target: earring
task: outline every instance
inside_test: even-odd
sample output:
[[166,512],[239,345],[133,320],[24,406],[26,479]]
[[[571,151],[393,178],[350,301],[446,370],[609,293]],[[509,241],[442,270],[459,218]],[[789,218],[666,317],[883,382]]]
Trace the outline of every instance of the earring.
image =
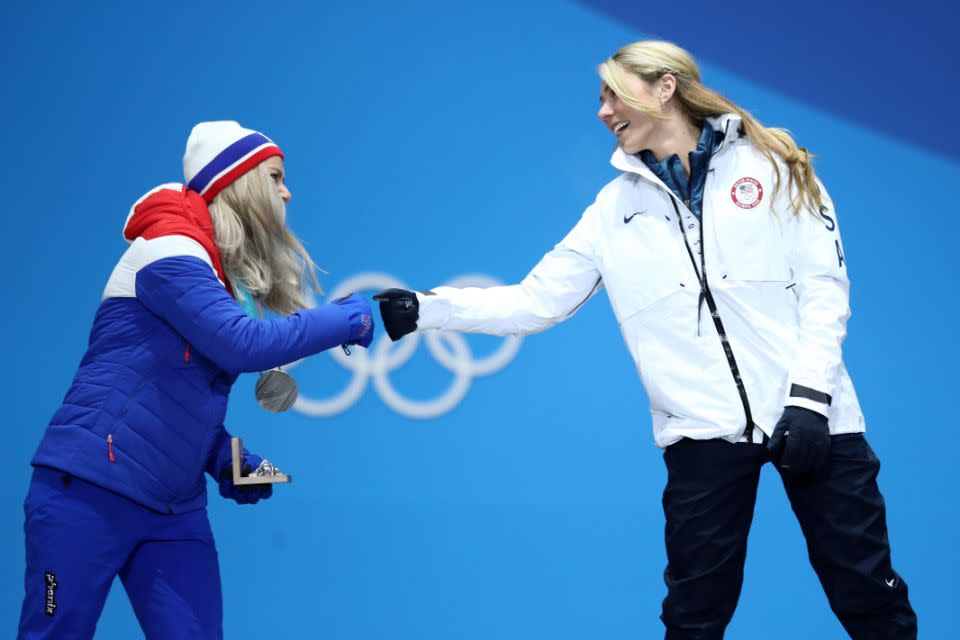
[[667,110],[667,108],[662,98],[660,98],[660,107],[662,112],[666,112]]

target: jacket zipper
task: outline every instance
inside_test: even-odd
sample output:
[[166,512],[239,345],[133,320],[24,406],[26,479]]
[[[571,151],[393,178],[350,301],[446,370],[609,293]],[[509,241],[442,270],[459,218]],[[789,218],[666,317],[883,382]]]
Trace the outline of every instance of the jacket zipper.
[[733,377],[743,405],[746,422],[744,435],[749,443],[753,443],[753,428],[754,424],[751,410],[745,387],[735,358],[711,291],[708,284],[705,261],[705,249],[703,237],[703,220],[701,215],[700,226],[700,248],[701,264],[699,269],[691,247],[676,199],[671,195],[671,199],[688,254],[700,284],[700,296],[698,302],[698,332],[699,330],[699,315],[702,304],[706,302],[722,345],[730,371]]

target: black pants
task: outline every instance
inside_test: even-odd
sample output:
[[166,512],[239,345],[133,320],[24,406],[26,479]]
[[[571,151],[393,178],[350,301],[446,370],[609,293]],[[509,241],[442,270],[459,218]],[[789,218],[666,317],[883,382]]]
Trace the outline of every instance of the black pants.
[[[741,443],[735,444],[720,440],[698,441],[686,439],[668,447],[664,454],[669,476],[662,500],[667,523],[665,533],[668,564],[664,575],[668,591],[661,618],[666,626],[666,640],[721,640],[736,607],[742,585],[747,539],[752,520],[761,467],[768,459],[766,445]],[[830,460],[824,469],[802,478],[780,471],[784,486],[807,542],[809,557],[825,591],[832,609],[853,640],[916,639],[917,620],[909,602],[907,585],[891,566],[884,505],[876,480],[881,464],[861,433],[833,436]]]

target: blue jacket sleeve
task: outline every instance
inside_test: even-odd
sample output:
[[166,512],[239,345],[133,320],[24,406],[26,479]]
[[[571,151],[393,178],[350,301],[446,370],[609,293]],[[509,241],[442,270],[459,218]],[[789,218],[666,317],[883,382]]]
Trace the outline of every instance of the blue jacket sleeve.
[[234,372],[252,372],[270,369],[351,341],[353,330],[349,311],[342,305],[328,304],[318,308],[305,310],[284,318],[264,320],[248,317],[217,278],[209,265],[199,258],[186,256],[159,259],[139,270],[136,276],[136,293],[138,300],[152,312],[165,320],[197,350],[224,370]]
[[221,424],[216,427],[213,435],[211,447],[205,466],[205,471],[218,481],[223,470],[232,463],[231,436],[226,430],[224,426]]
[[[213,431],[209,453],[203,469],[219,483],[222,475],[232,468],[232,447],[231,443],[232,437],[223,424],[219,424]],[[263,459],[253,454],[244,447],[242,453],[244,463],[255,467]]]

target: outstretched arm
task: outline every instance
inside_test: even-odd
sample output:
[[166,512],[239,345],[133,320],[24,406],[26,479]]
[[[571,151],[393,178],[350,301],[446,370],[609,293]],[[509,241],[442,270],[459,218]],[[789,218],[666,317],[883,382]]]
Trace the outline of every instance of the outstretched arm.
[[590,206],[573,230],[553,249],[545,255],[520,284],[485,288],[438,287],[429,291],[416,293],[395,289],[382,292],[374,298],[379,301],[385,327],[394,341],[414,330],[432,329],[500,335],[525,335],[543,331],[572,316],[602,287],[602,278],[598,269],[593,244],[594,206]]
[[148,309],[166,321],[195,348],[225,370],[239,372],[263,371],[342,344],[368,344],[372,331],[368,306],[362,298],[352,296],[318,308],[305,310],[284,318],[265,320],[249,318],[230,296],[209,265],[202,259],[192,256],[176,256],[157,260],[139,270],[136,275],[136,297]]

